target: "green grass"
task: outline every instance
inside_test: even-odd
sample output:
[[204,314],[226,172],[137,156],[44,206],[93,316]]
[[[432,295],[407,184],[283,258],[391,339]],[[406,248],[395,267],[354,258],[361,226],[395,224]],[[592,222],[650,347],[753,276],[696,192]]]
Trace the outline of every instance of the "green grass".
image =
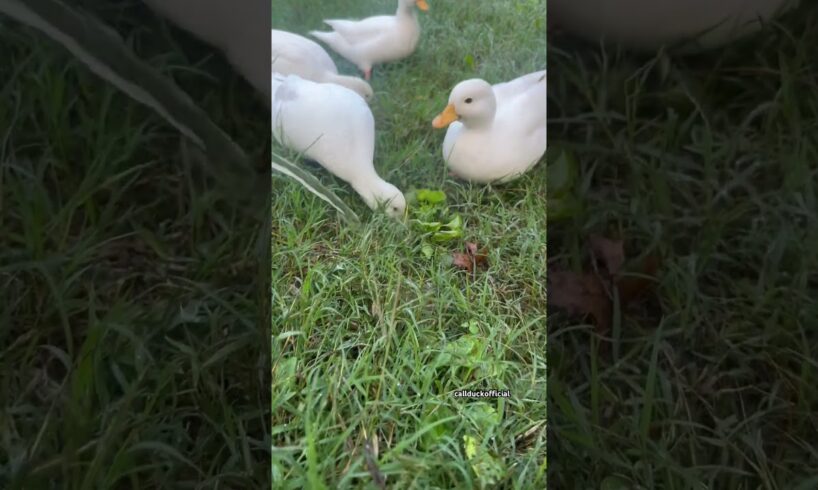
[[614,488],[817,488],[818,331],[816,327],[818,220],[816,165],[818,161],[818,8],[810,4],[760,36],[708,53],[684,59],[671,56],[645,58],[553,38],[549,47],[549,144],[570,147],[580,161],[582,180],[576,189],[584,208],[568,221],[549,223],[549,262],[576,270],[586,260],[585,241],[592,231],[623,237],[631,258],[654,250],[664,258],[655,299],[627,310],[603,338],[591,327],[549,310],[550,483],[557,488]]
[[[59,46],[37,32],[0,18],[0,93],[4,102],[0,109],[0,294],[4,301],[0,313],[0,488],[72,488],[258,488],[269,483],[269,446],[266,287],[269,276],[258,264],[266,262],[268,228],[234,205],[204,172],[194,147],[162,119],[97,78]],[[183,33],[164,28],[140,3],[86,2],[81,3],[113,24],[141,56],[178,81],[208,113],[254,156],[262,169],[269,168],[269,115],[224,61]]]
[[[444,134],[431,129],[431,119],[445,107],[449,92],[459,80],[479,76],[496,83],[545,67],[545,6],[539,1],[471,1],[468,5],[431,1],[429,14],[421,14],[423,37],[416,54],[401,62],[375,68],[372,84],[377,96],[373,108],[377,126],[376,167],[382,176],[406,192],[413,188],[443,188],[451,205],[466,221],[464,240],[440,247],[430,259],[422,253],[422,238],[404,225],[369,211],[349,187],[318,169],[314,171],[365,219],[361,228],[343,226],[330,208],[292,183],[273,178],[272,282],[273,286],[273,475],[275,488],[372,488],[373,482],[366,462],[365,439],[373,439],[373,456],[389,488],[476,488],[488,479],[493,464],[500,488],[545,488],[545,448],[546,392],[545,267],[546,263],[545,166],[540,165],[518,182],[492,189],[450,180],[444,167],[440,148]],[[321,18],[362,16],[395,11],[395,1],[312,0],[274,8],[274,27],[301,33],[322,27]],[[452,267],[447,260],[466,240],[488,248],[490,267],[471,276]],[[451,396],[456,389],[509,389],[508,399],[464,401]],[[464,437],[475,437],[484,467],[466,457]],[[336,58],[341,73],[358,74],[349,63]],[[528,438],[520,436],[536,426]]]

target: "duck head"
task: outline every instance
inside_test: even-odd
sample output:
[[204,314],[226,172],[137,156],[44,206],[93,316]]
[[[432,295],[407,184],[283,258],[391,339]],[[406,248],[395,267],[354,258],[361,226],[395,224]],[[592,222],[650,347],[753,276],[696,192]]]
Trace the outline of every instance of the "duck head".
[[394,185],[379,178],[369,180],[363,184],[357,183],[353,186],[368,206],[373,210],[383,209],[388,215],[401,221],[405,215],[407,204],[404,194]]
[[429,10],[429,6],[427,0],[399,0],[399,8],[409,11],[416,6],[420,10],[425,12]]
[[433,121],[433,127],[438,129],[445,128],[453,122],[459,120],[466,126],[475,127],[490,125],[494,118],[496,110],[496,99],[491,85],[484,80],[472,79],[461,82],[455,86],[451,93],[446,107]]

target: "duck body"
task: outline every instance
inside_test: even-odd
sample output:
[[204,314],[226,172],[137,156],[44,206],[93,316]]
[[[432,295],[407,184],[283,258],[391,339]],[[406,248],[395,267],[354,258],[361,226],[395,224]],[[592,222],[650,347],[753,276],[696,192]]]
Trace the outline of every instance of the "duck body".
[[602,38],[638,50],[655,50],[664,45],[680,45],[680,51],[692,52],[717,47],[756,31],[783,12],[798,5],[799,0],[624,0],[614,2],[607,0],[550,0],[548,6],[549,16],[560,27],[596,43]]
[[370,84],[359,78],[340,75],[334,62],[328,53],[317,43],[305,37],[293,33],[272,29],[271,37],[272,72],[284,75],[296,75],[304,79],[322,83],[333,83],[344,86],[354,91],[366,100],[370,100],[374,96]]
[[350,184],[371,209],[375,209],[384,203],[388,214],[397,217],[403,216],[406,204],[403,194],[393,185],[383,180],[377,173],[374,167],[375,122],[371,110],[363,98],[348,88],[335,84],[317,83],[294,75],[284,76],[273,73],[271,86],[272,100],[272,133],[278,143],[315,161],[336,176]]
[[335,19],[323,21],[334,30],[329,32],[311,31],[310,34],[328,46],[340,55],[357,66],[365,74],[365,79],[370,80],[373,65],[395,61],[408,57],[415,51],[420,39],[420,26],[415,8],[416,5],[425,10],[429,8],[424,0],[399,0],[396,14],[392,16],[385,15],[370,17],[359,21]]
[[546,72],[542,71],[523,76],[508,82],[492,85],[480,79],[472,79],[461,82],[452,90],[447,108],[432,123],[437,129],[449,126],[443,143],[442,154],[447,166],[456,177],[476,183],[504,183],[518,178],[538,163],[546,151],[547,143]]

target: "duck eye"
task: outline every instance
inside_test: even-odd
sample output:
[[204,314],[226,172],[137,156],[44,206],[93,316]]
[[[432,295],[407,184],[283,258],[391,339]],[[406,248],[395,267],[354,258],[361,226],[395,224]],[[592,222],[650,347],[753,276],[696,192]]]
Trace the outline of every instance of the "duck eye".
[[471,97],[465,99],[465,103],[470,104],[474,101],[473,100]]

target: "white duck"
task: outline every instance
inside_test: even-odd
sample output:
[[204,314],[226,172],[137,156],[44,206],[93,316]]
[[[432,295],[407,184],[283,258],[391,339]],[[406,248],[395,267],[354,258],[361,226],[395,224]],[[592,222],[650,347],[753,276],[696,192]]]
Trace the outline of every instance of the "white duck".
[[383,205],[390,216],[401,218],[406,210],[406,200],[401,191],[378,175],[373,165],[375,134],[374,118],[368,105],[357,93],[341,85],[318,83],[303,79],[295,75],[283,76],[273,73],[271,90],[272,96],[272,128],[274,137],[279,143],[316,161],[333,174],[350,184],[371,209],[376,209]]
[[548,17],[561,27],[596,43],[601,39],[620,43],[632,48],[651,51],[666,45],[682,44],[682,51],[693,51],[717,47],[758,30],[784,12],[802,3],[798,0],[623,0],[615,2],[607,0],[548,0]]
[[325,20],[324,22],[332,28],[332,32],[311,31],[310,34],[326,44],[339,54],[357,66],[364,73],[366,81],[371,79],[373,65],[403,59],[412,54],[417,46],[420,38],[420,26],[415,7],[426,12],[429,8],[427,0],[398,0],[398,7],[395,16],[384,15],[370,17],[359,21],[347,20]]
[[547,115],[546,106],[546,70],[523,76],[511,81],[493,86],[481,79],[466,80],[456,85],[450,95],[447,108],[433,120],[433,127],[439,129],[449,126],[443,145],[443,156],[451,172],[459,178],[478,183],[501,183],[513,180],[532,168],[543,156],[546,150]]
[[322,83],[335,83],[349,88],[369,101],[373,96],[373,91],[370,85],[360,78],[340,75],[334,62],[327,52],[317,43],[305,37],[289,32],[272,29],[271,36],[272,72],[284,75],[292,74],[311,81]]

